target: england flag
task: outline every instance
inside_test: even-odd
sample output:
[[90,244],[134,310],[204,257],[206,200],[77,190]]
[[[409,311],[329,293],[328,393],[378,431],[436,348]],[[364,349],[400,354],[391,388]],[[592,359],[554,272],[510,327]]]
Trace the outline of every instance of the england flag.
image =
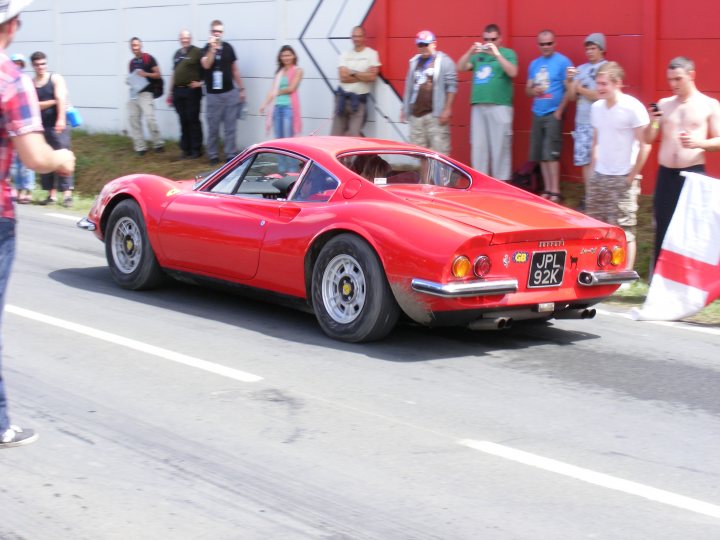
[[659,320],[664,321],[679,320],[697,313],[720,296],[720,180],[696,173],[682,172],[686,179],[676,208],[665,236],[646,300],[641,309],[633,309],[631,315],[634,320]]

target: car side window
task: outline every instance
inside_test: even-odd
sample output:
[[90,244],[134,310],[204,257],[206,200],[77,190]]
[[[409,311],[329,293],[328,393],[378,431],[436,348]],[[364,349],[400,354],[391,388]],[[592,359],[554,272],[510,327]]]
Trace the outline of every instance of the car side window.
[[209,191],[214,193],[231,194],[235,191],[236,186],[242,177],[252,161],[252,157],[245,160],[233,169],[225,173],[219,181],[213,184]]
[[227,174],[209,190],[215,193],[234,194],[242,197],[265,198],[275,199],[287,197],[292,186],[298,178],[305,165],[304,160],[277,152],[258,152],[245,160]]
[[292,196],[292,201],[321,202],[327,202],[339,185],[339,181],[324,169],[313,163],[302,179],[300,184]]

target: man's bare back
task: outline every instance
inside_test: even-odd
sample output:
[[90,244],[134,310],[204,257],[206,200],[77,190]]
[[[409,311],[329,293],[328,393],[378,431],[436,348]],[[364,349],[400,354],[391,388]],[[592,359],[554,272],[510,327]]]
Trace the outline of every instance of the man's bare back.
[[670,168],[684,168],[705,163],[705,151],[691,142],[700,139],[720,136],[717,116],[719,108],[718,101],[707,96],[696,90],[687,99],[683,100],[678,95],[660,100],[658,105],[662,113],[662,138],[659,150],[658,159],[660,165]]

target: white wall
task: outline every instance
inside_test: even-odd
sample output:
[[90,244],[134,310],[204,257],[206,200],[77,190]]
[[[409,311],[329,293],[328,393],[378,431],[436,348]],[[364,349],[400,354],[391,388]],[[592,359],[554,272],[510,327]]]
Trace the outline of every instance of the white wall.
[[[300,92],[304,134],[329,134],[333,100],[331,88],[337,86],[337,61],[339,52],[351,46],[348,37],[353,26],[361,23],[371,5],[371,0],[36,0],[22,13],[23,25],[8,52],[21,52],[28,57],[39,49],[47,54],[49,69],[62,74],[67,80],[71,101],[80,111],[84,120],[84,128],[92,132],[126,133],[128,124],[126,110],[128,90],[125,80],[131,55],[128,41],[135,35],[143,41],[144,50],[155,57],[167,84],[172,68],[172,56],[179,46],[177,38],[180,29],[187,28],[193,33],[193,44],[202,47],[206,44],[211,19],[221,19],[225,27],[225,39],[233,45],[247,92],[250,115],[238,125],[238,144],[244,146],[267,138],[264,119],[258,116],[258,107],[270,88],[276,65],[277,52],[282,45],[289,44],[295,49],[305,73]],[[397,120],[400,108],[399,100],[391,88],[380,80],[375,88],[376,103],[371,112],[366,135],[397,139],[404,136],[405,129],[385,119]],[[179,138],[179,126],[176,113],[162,98],[155,101],[157,115],[164,137],[172,139]]]

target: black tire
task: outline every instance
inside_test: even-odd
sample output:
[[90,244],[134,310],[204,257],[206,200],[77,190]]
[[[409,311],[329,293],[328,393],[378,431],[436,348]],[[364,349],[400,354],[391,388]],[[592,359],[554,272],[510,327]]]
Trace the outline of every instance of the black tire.
[[164,274],[158,263],[151,245],[147,237],[146,229],[142,213],[138,205],[134,200],[126,199],[119,203],[112,211],[109,218],[105,234],[105,250],[108,263],[113,278],[122,288],[134,290],[150,289],[160,284],[164,278]]
[[399,317],[400,309],[395,300],[378,257],[372,248],[362,238],[349,234],[342,234],[332,239],[323,247],[313,268],[312,281],[312,300],[315,313],[322,330],[329,336],[335,339],[347,342],[364,342],[382,339],[392,331]]

